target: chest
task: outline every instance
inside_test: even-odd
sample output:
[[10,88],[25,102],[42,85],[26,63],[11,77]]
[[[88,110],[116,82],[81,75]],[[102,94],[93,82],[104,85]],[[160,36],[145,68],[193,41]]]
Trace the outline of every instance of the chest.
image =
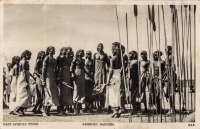
[[86,60],[85,63],[85,67],[88,68],[92,68],[93,64],[92,61],[88,60]]
[[105,59],[105,55],[104,54],[100,54],[98,53],[96,54],[95,55],[95,59],[98,60],[104,60]]

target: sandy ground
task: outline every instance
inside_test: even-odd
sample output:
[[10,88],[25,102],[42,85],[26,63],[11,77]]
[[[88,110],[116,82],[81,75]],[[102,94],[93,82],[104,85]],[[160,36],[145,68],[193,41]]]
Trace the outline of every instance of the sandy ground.
[[[129,117],[128,113],[126,113],[122,114],[120,118],[111,118],[112,114],[107,114],[109,115],[103,114],[99,114],[95,112],[94,113],[90,113],[78,115],[76,115],[68,113],[67,114],[66,116],[58,116],[56,113],[56,107],[52,107],[51,116],[47,117],[43,117],[40,113],[36,115],[31,112],[32,109],[31,108],[26,111],[26,115],[22,117],[14,115],[10,115],[8,109],[4,109],[3,112],[3,121],[6,122],[124,122],[129,122]],[[179,115],[178,113],[179,107],[179,97],[178,92],[175,96],[175,107],[177,111],[176,116],[176,120],[178,123],[179,119]],[[150,121],[153,122],[153,116],[149,117],[148,116],[148,114],[142,116],[142,122],[147,123],[148,123],[148,117],[149,119],[150,117]],[[141,117],[140,115],[138,116],[131,116],[132,120],[132,122],[136,123],[140,123],[141,121]],[[171,117],[169,116],[162,115],[162,122],[171,122]],[[165,107],[166,111],[170,108],[169,106],[169,102],[165,101],[167,100],[165,98],[162,106]],[[154,115],[154,122],[161,122],[161,116],[159,115]],[[190,101],[188,107],[191,107],[191,103]],[[148,95],[147,93],[147,97],[148,99]],[[127,110],[128,108],[126,104]],[[143,105],[142,108],[144,109]]]
[[[76,115],[67,113],[67,115],[65,116],[58,116],[55,111],[53,111],[51,112],[51,116],[47,117],[44,117],[40,114],[34,114],[29,110],[27,111],[25,116],[23,116],[9,115],[9,111],[8,109],[4,109],[3,116],[3,121],[6,122],[129,122],[130,118],[132,118],[132,122],[136,123],[140,123],[141,121],[141,116],[139,115],[136,116],[136,115],[129,117],[128,113],[126,113],[122,114],[120,118],[111,118],[112,114],[107,114],[109,115],[103,114],[99,114],[95,113],[91,114],[86,114]],[[171,117],[169,116],[166,117],[166,121],[165,120],[165,115],[162,116],[163,122],[172,122],[171,121]],[[148,115],[143,115],[142,118],[142,122],[147,123],[148,121]],[[154,115],[154,122],[157,122],[157,115]],[[162,121],[160,120],[161,116],[159,114],[158,116],[158,122]],[[179,118],[179,116],[177,113],[176,116],[177,122]],[[152,123],[153,121],[153,116],[150,117],[151,121]]]

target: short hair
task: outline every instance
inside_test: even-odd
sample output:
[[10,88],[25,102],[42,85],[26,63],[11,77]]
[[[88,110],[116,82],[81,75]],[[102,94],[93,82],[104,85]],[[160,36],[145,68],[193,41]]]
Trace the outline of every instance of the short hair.
[[87,51],[86,53],[86,57],[85,57],[87,60],[87,55],[90,55],[88,54],[92,55],[92,52],[91,51]]
[[135,55],[138,60],[138,55],[137,51],[131,50],[133,51],[129,52],[129,54]]
[[154,56],[162,56],[163,53],[160,51],[158,50],[154,52],[153,55]]
[[146,51],[142,51],[140,55],[147,55],[147,52]]

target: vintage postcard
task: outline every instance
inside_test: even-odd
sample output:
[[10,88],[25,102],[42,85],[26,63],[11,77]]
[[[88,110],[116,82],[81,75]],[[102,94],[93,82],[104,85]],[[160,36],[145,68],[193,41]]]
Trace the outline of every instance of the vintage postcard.
[[138,1],[131,0],[117,1],[102,1],[98,0],[92,1],[53,1],[55,0],[43,1],[32,0],[26,1],[6,1],[2,0],[0,5],[1,19],[1,67],[2,73],[1,82],[2,86],[1,88],[0,129],[19,128],[83,128],[126,129],[175,128],[190,128],[195,129],[200,128],[199,120],[200,121],[198,85],[199,83],[199,44],[200,38],[198,38],[200,23],[200,10],[198,1]]

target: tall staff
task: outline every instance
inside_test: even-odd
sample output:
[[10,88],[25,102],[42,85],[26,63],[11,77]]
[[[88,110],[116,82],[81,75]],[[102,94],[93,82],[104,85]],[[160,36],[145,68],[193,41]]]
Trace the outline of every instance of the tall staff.
[[[139,81],[138,79],[139,85],[139,93],[140,97],[139,95],[140,99],[139,97],[140,105],[141,119],[141,123],[142,121],[142,114],[141,101],[141,90],[140,77],[140,69],[139,62],[139,58],[137,58],[138,66],[138,75]],[[134,14],[136,18],[136,32],[137,46],[137,51],[139,54],[139,50],[138,37],[138,33],[137,22],[137,18],[138,12],[137,5],[134,5]]]
[[[156,49],[158,50],[157,46],[156,31],[155,16],[154,4],[153,6],[152,4],[152,18],[153,32],[152,30],[153,33],[152,34],[154,33],[156,45]],[[153,86],[154,84],[154,89],[153,94],[155,95],[154,99],[156,107],[156,113],[157,123],[158,121],[158,109],[157,108],[158,106],[156,93],[156,89],[155,85],[157,85],[157,81],[156,83],[155,80],[154,81]],[[152,36],[152,54],[153,52],[153,42],[154,44],[153,40],[153,34]],[[154,77],[153,78],[155,79],[155,72],[154,74],[153,73]],[[157,53],[160,54],[160,53],[161,52]],[[155,71],[154,72],[154,68],[153,71],[154,73]],[[153,68],[155,67],[151,67]]]
[[180,84],[181,79],[180,70],[181,72],[182,68],[180,64],[181,60],[180,55],[180,47],[179,32],[178,19],[178,15],[177,10],[176,8],[175,15],[175,27],[176,41],[176,53],[177,63],[178,75],[177,79],[178,79],[179,95],[179,121],[181,121],[181,82]]
[[[164,25],[164,32],[165,44],[165,48],[167,48],[167,40],[166,33],[165,20],[164,10],[163,5],[161,6],[162,8],[163,21]],[[168,69],[169,63],[168,58],[166,58],[166,66]],[[168,80],[169,75],[167,70],[166,74],[167,72],[167,78],[166,79]],[[167,86],[166,87],[170,86],[169,85],[169,83],[167,80]],[[165,103],[163,100],[164,107],[165,109]],[[165,123],[166,121],[166,113],[165,115]],[[166,53],[167,55],[167,51],[165,51]]]
[[[154,107],[152,111],[153,97],[153,93],[151,92],[152,88],[152,84],[151,86],[152,82],[152,63],[151,63],[150,63],[149,72],[149,78],[150,82],[149,83],[150,87],[149,94],[150,97],[149,98],[151,99],[152,105],[150,102],[149,105],[151,113],[149,112],[148,116],[149,115],[148,123],[149,122],[151,121],[151,117],[150,117],[152,112],[153,116],[152,115],[153,118],[153,123],[154,121]],[[152,60],[151,56],[150,56],[152,52],[151,53],[151,49],[152,45],[151,46],[152,42],[152,35],[151,37],[152,33],[152,31],[151,18],[152,20],[151,15],[150,7],[148,4],[148,15],[150,27],[149,43],[149,58],[150,62],[153,61]]]
[[[146,22],[147,22],[147,39],[148,39],[149,60],[150,59],[150,39],[149,38],[151,37],[149,36],[149,25],[148,25],[148,18],[146,18]],[[148,122],[150,122],[150,112],[148,112]],[[148,13],[150,13],[150,8],[148,4]],[[149,107],[150,107],[150,103],[149,103]],[[150,17],[150,14],[149,14],[149,17]],[[150,19],[150,18],[149,19]],[[151,23],[150,24],[151,24]],[[147,84],[147,83],[146,83]],[[149,88],[149,87],[148,88]],[[149,92],[150,93],[150,92]]]
[[176,120],[175,113],[174,109],[175,111],[174,94],[174,82],[175,84],[174,79],[174,50],[175,46],[174,48],[175,36],[174,38],[175,34],[175,29],[174,31],[175,27],[175,11],[176,9],[174,5],[173,5],[171,9],[172,11],[172,50],[171,65],[171,102],[170,102],[172,105],[171,110],[172,108],[171,121],[171,122],[175,122]]
[[[196,104],[196,5],[194,5],[194,95],[195,93],[194,98],[194,105],[197,105]],[[194,107],[194,112],[195,110],[195,106]]]
[[[129,62],[129,55],[128,57],[129,51],[129,47],[128,43],[129,45],[128,40],[128,17],[126,12],[126,26],[127,40],[127,52],[128,60]],[[128,97],[130,100],[127,99],[127,105],[130,101],[131,102],[131,97],[132,99],[130,89],[130,84],[129,86],[130,83],[127,84],[129,85],[125,85],[128,87],[126,87],[128,91]],[[129,80],[130,76],[130,64],[128,63],[128,81],[131,81]],[[129,113],[128,111],[129,115],[129,122],[132,122],[132,117],[129,109]],[[131,104],[130,105],[130,109],[131,109]]]
[[192,83],[193,75],[192,71],[193,73],[192,68],[193,70],[192,61],[192,47],[191,34],[191,27],[192,29],[191,24],[191,5],[189,5],[189,21],[190,25],[189,23],[190,28],[189,33],[190,31],[190,85],[191,97],[190,101],[191,100],[190,104],[191,103],[190,107],[191,105],[191,112],[193,109],[192,107],[193,103],[192,90]]
[[[162,82],[161,77],[162,79],[161,72],[161,64],[160,57],[161,59],[160,55],[159,53],[159,76],[160,80],[159,78],[160,93],[159,97],[160,101],[160,120],[162,124],[162,100],[163,98],[162,99],[163,95],[162,83],[161,80]],[[160,9],[158,4],[158,25],[159,39],[159,52],[160,50]]]
[[182,24],[186,23],[183,21],[183,15],[182,11],[183,13],[182,4],[181,7],[181,19],[182,23],[181,21],[182,27],[182,56],[181,54],[182,58],[182,62],[181,65],[182,69],[181,74],[182,78],[181,82],[182,84],[182,88],[184,88],[182,92],[183,96],[182,94],[183,98],[183,105],[182,110],[185,114],[186,106],[186,98],[185,94],[186,96],[185,91],[186,91],[185,84],[185,67],[184,52],[184,48],[185,50],[184,43],[185,30],[185,26]]
[[[115,4],[116,13],[117,23],[118,29],[118,33],[120,45],[120,50],[121,60],[122,66],[122,70],[124,77],[123,75],[124,83],[125,87],[127,87],[126,82],[125,72],[124,67],[124,63],[122,51],[121,42],[120,31],[119,27],[119,23],[118,14],[117,7]],[[131,122],[130,120],[129,122]]]

